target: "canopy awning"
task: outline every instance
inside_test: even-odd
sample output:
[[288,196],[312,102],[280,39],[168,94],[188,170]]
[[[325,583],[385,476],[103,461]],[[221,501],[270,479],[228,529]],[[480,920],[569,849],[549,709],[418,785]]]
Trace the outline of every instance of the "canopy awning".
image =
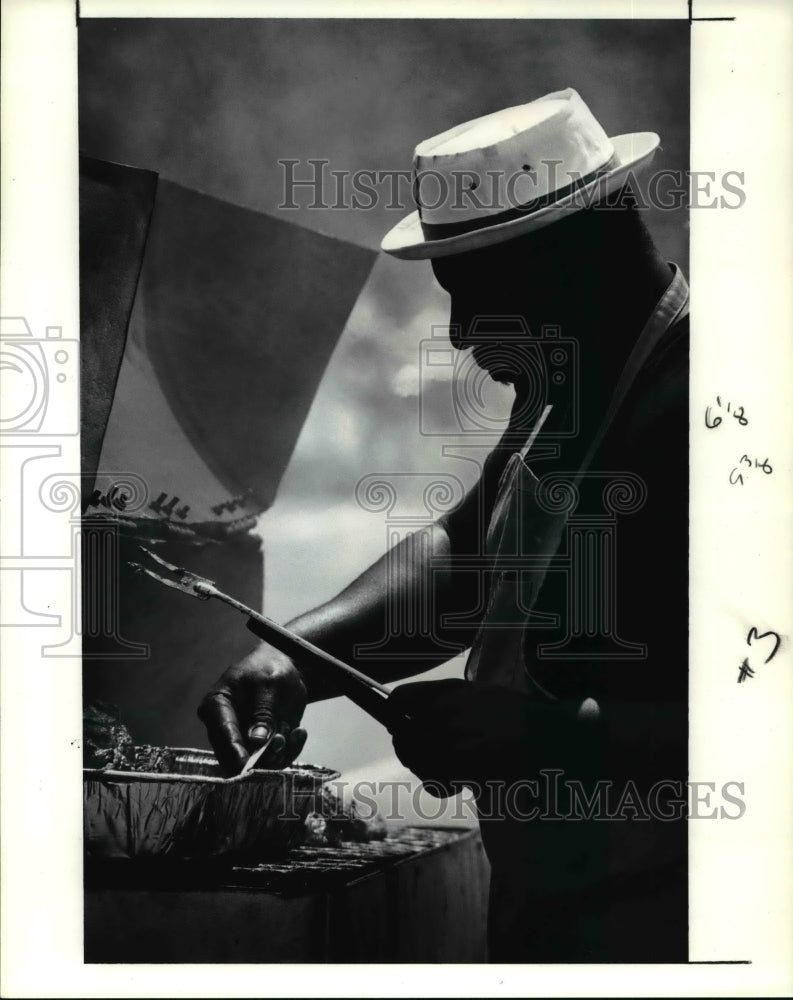
[[[308,230],[289,221],[245,209],[160,178],[129,324],[129,331],[98,464],[97,488],[107,491],[116,476],[132,473],[146,481],[148,500],[138,514],[174,519],[183,523],[235,520],[265,510],[273,500],[326,365],[377,255],[371,250]],[[83,276],[83,342],[90,348],[98,310],[84,306],[98,297]],[[119,186],[133,184],[136,173],[115,175]],[[105,338],[119,338],[119,329],[104,329]],[[107,388],[93,381],[89,391],[103,393]],[[89,397],[88,403],[95,409],[100,401]]]

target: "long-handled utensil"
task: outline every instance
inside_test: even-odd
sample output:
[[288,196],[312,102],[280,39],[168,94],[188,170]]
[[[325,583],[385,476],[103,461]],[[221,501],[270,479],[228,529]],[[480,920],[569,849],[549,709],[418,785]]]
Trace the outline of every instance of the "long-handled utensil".
[[[204,600],[215,598],[222,601],[248,617],[247,628],[299,663],[321,666],[332,671],[335,686],[370,715],[387,727],[394,719],[394,710],[388,705],[389,690],[380,683],[218,589],[214,582],[168,562],[147,548],[140,546],[142,552],[157,565],[158,571],[136,562],[128,562],[133,569],[146,574],[160,583],[194,597]],[[259,748],[247,763],[246,770],[253,766],[266,748]]]

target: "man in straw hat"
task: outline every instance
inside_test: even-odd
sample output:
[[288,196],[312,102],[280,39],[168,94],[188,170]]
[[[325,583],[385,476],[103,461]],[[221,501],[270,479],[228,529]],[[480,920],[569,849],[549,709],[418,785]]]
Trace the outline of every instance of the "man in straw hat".
[[[416,210],[387,234],[381,247],[398,258],[430,259],[436,279],[449,294],[451,342],[481,370],[516,389],[510,423],[465,499],[431,526],[402,542],[331,601],[290,623],[293,630],[342,659],[353,660],[355,647],[380,642],[392,630],[394,604],[426,602],[434,627],[393,636],[393,648],[407,659],[366,661],[366,671],[387,682],[425,670],[470,646],[465,679],[401,685],[389,699],[404,721],[391,727],[398,757],[441,796],[466,783],[475,791],[482,835],[492,869],[489,920],[490,957],[497,961],[683,961],[687,958],[685,801],[680,800],[687,773],[687,561],[688,289],[681,272],[658,253],[631,197],[634,173],[649,166],[660,139],[653,132],[608,137],[578,93],[568,89],[458,126],[418,145],[414,155]],[[295,760],[306,737],[299,724],[305,702],[334,693],[326,678],[297,669],[290,659],[264,643],[223,675],[199,709],[219,758],[229,771],[238,771],[253,748],[278,730],[266,754],[273,767]]]

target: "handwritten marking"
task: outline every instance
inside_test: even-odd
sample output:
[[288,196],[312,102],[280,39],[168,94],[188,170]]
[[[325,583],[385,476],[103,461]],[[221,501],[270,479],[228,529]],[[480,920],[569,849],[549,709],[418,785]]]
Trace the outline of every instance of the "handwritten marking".
[[[762,633],[758,633],[757,628],[752,626],[747,635],[746,644],[751,647],[754,640],[762,640],[773,636],[774,642],[774,646],[771,652],[765,660],[764,664],[769,663],[775,656],[781,644],[781,636],[777,633],[771,630]],[[747,679],[755,676],[755,669],[750,666],[748,657],[746,657],[740,666],[737,681],[738,683],[742,683]]]
[[[748,419],[745,415],[745,408],[741,405],[734,410],[732,408],[732,404],[729,400],[726,404],[726,410],[741,426],[745,426],[749,423]],[[708,406],[705,412],[705,426],[709,429],[713,429],[721,425],[723,421],[721,416],[717,414],[711,419],[710,415],[712,407]],[[719,409],[725,408],[720,396],[716,396],[716,404]]]
[[739,667],[738,683],[742,683],[747,677],[754,677],[754,670],[749,665],[748,658],[745,658],[740,668]]
[[767,663],[775,657],[781,643],[781,639],[780,635],[770,630],[760,634],[757,631],[756,627],[752,626],[747,636],[747,645],[751,646],[753,639],[764,639],[770,636],[774,638],[775,642],[772,652],[764,662]]
[[749,469],[756,468],[762,469],[765,475],[769,475],[773,473],[773,469],[767,457],[762,462],[755,458],[754,461],[747,455],[743,454],[740,459],[737,467],[732,470],[729,480],[732,485],[738,484],[743,485],[744,481],[742,474],[738,472],[738,467],[745,463]]

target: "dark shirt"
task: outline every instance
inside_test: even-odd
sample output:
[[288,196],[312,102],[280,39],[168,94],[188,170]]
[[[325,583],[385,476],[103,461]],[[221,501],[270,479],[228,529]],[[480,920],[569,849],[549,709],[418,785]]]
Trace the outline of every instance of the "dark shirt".
[[[603,713],[605,735],[600,763],[617,789],[632,781],[642,795],[659,780],[684,785],[687,778],[688,696],[688,423],[689,329],[687,315],[668,328],[638,372],[579,484],[580,499],[567,524],[580,529],[577,544],[602,545],[609,567],[605,577],[577,582],[569,571],[570,535],[565,534],[533,604],[532,617],[522,631],[523,660],[532,697],[574,701],[595,697]],[[493,869],[490,920],[491,958],[503,961],[685,961],[687,956],[687,831],[683,815],[677,822],[631,820],[575,826],[543,823],[480,824]],[[458,507],[441,520],[455,551],[478,546],[489,521],[501,476],[511,455],[521,446],[507,435],[487,459],[480,479]],[[541,481],[546,473],[568,472],[574,479],[587,444],[585,433],[577,443],[561,443],[560,455],[550,459],[531,453],[530,468]],[[581,613],[580,600],[600,601],[611,627],[593,635],[574,636]],[[611,482],[613,488],[608,505],[603,491]],[[566,645],[549,656],[547,647]]]

